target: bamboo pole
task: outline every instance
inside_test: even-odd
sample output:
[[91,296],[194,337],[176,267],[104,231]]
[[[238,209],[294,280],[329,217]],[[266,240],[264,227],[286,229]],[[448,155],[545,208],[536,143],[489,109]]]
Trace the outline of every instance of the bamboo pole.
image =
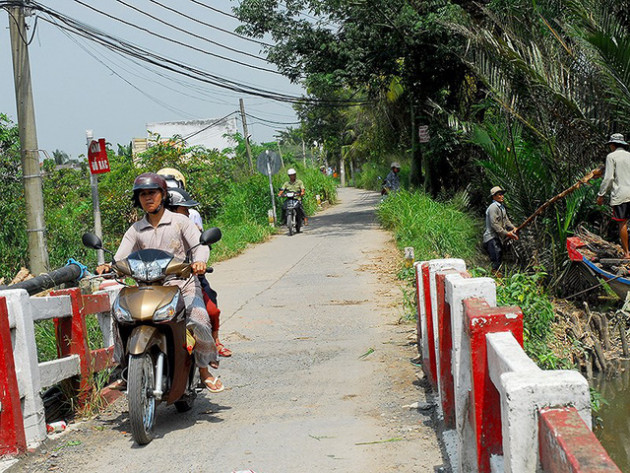
[[535,218],[546,210],[549,206],[573,192],[589,182],[589,181],[602,175],[605,167],[603,165],[590,172],[577,182],[557,195],[553,197],[544,203],[529,217],[519,226],[513,231],[517,232],[521,230],[532,222]]

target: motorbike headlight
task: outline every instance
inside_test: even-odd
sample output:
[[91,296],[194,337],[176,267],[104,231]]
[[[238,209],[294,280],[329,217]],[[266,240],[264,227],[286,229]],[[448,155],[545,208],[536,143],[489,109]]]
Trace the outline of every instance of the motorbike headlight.
[[129,311],[121,306],[119,298],[116,298],[112,306],[112,313],[115,319],[120,322],[125,322],[129,323],[133,321],[131,314]]
[[171,301],[167,304],[156,310],[153,316],[153,321],[157,322],[166,321],[172,319],[177,313],[177,309],[179,301],[180,295],[178,291]]

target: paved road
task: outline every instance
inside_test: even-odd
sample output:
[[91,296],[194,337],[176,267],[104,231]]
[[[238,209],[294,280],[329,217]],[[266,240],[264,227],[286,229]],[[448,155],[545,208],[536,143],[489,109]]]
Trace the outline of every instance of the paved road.
[[228,389],[220,394],[202,394],[189,414],[177,414],[172,406],[158,409],[156,440],[141,449],[131,441],[124,402],[94,421],[78,425],[80,431],[71,432],[45,447],[43,452],[21,463],[15,471],[71,471],[198,472],[221,473],[250,469],[258,473],[383,472],[435,472],[444,463],[432,425],[431,411],[421,411],[402,406],[425,401],[425,383],[417,378],[409,360],[416,352],[407,339],[414,326],[398,323],[402,314],[400,289],[395,286],[393,259],[398,258],[389,234],[379,229],[373,214],[378,194],[354,189],[340,189],[340,203],[312,218],[304,233],[290,237],[282,232],[265,244],[254,246],[239,257],[215,265],[211,283],[218,290],[225,343],[235,352],[231,359],[222,359],[220,373]]

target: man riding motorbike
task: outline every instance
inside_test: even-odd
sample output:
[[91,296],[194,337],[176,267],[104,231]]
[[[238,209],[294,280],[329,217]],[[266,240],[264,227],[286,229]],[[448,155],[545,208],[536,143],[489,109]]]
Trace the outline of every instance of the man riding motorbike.
[[[200,231],[196,227],[186,216],[174,213],[166,209],[169,199],[167,184],[163,177],[154,173],[143,173],[135,179],[133,187],[133,198],[134,206],[143,208],[145,217],[132,225],[125,234],[114,258],[117,262],[135,251],[153,248],[168,251],[178,258],[185,259],[187,251],[199,242]],[[185,281],[175,279],[167,280],[164,285],[177,285],[182,292],[189,320],[188,325],[195,338],[195,360],[199,370],[201,380],[210,392],[220,392],[225,388],[219,378],[211,375],[207,366],[217,369],[219,365],[217,349],[213,339],[210,320],[204,304],[198,277],[193,276]],[[194,275],[204,274],[206,270],[206,262],[209,256],[209,249],[205,246],[198,246],[192,250],[191,265]],[[97,273],[109,272],[112,268],[108,263],[97,267]]]
[[[303,182],[297,178],[296,170],[294,168],[290,168],[287,172],[289,180],[284,183],[278,194],[279,198],[283,195],[285,191],[291,192],[295,192],[297,194],[297,198],[301,201],[305,193],[305,188]],[[298,207],[299,211],[297,218],[303,218],[305,227],[308,224],[308,219],[305,214],[301,205]],[[284,222],[286,218],[286,200],[283,205],[282,212],[282,221]]]

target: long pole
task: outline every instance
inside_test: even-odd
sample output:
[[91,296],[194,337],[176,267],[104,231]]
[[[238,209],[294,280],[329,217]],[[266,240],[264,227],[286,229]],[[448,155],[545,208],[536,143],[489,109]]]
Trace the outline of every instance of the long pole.
[[570,187],[550,199],[544,203],[530,216],[519,226],[514,230],[517,232],[521,230],[528,225],[539,215],[544,212],[544,210],[554,203],[570,194],[584,185],[585,185],[592,179],[602,176],[604,171],[604,165],[594,169]]
[[[90,173],[90,177],[91,191],[93,203],[94,230],[96,235],[102,240],[103,239],[102,230],[102,226],[100,208],[100,203],[98,189],[98,175]],[[86,130],[86,140],[89,154],[89,148],[93,139],[93,130]],[[99,266],[105,262],[104,257],[104,252],[102,249],[97,251],[97,259]]]
[[25,196],[25,203],[30,271],[37,275],[48,271],[49,263],[47,247],[43,197],[35,119],[32,91],[26,27],[23,6],[10,7],[9,14],[9,20],[13,62],[17,114],[21,153],[21,158]]
[[276,210],[275,197],[272,180],[271,163],[271,158],[269,150],[265,150],[266,155],[267,175],[268,175],[270,191],[272,203],[272,210],[273,214],[274,224],[277,224],[277,215]]
[[239,99],[241,114],[243,129],[245,141],[246,149],[249,162],[250,168],[251,173],[253,174],[254,170],[251,148],[249,142],[249,135],[248,131],[245,110],[243,98]]

